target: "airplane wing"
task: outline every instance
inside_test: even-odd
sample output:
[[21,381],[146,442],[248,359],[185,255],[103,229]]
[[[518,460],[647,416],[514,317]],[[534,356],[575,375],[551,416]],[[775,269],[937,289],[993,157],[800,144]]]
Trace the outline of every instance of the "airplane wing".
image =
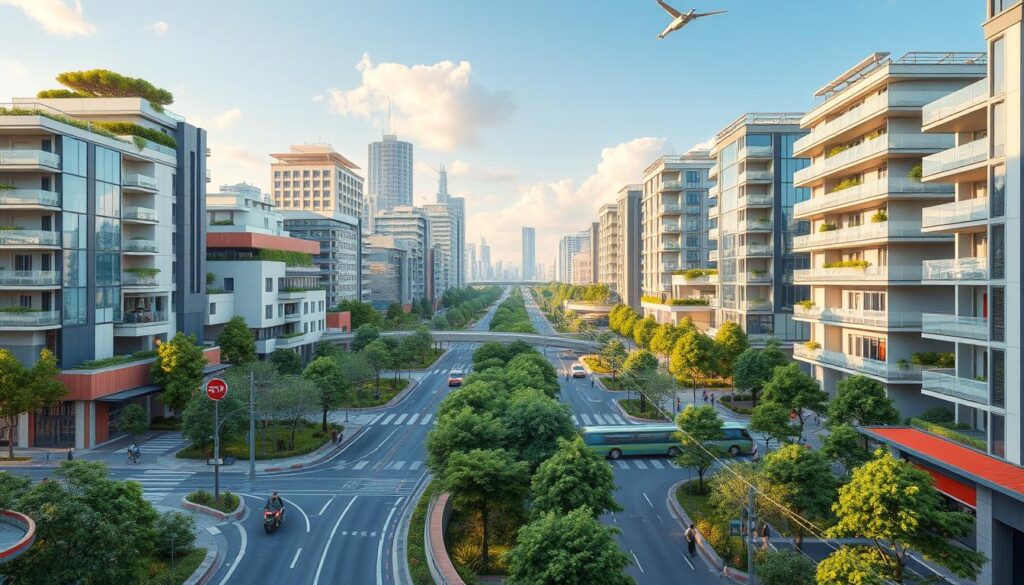
[[678,18],[682,15],[678,10],[674,9],[662,0],[657,0],[658,4],[668,13],[674,18]]
[[726,10],[721,10],[723,11],[717,11],[706,13],[697,13],[692,15],[693,20],[694,19],[713,15],[721,14],[727,12]]

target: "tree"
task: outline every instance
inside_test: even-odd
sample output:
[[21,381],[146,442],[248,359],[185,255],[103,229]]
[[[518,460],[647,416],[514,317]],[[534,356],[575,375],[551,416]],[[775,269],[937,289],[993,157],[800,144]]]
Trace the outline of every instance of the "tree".
[[317,387],[309,380],[294,376],[285,376],[275,391],[269,394],[266,406],[276,419],[284,424],[289,429],[289,449],[295,449],[297,431],[300,426],[306,423],[307,419],[320,410],[320,393]]
[[670,323],[665,323],[658,326],[653,335],[649,344],[649,348],[652,352],[661,356],[668,360],[677,341],[681,335],[681,331]]
[[418,358],[420,362],[424,362],[429,356],[430,351],[433,345],[433,337],[430,332],[426,327],[420,326],[404,338],[403,342],[407,343],[414,355]]
[[382,321],[381,315],[371,304],[353,300],[343,300],[336,306],[335,311],[350,313],[350,323],[353,331],[357,330],[365,324],[380,325]]
[[60,400],[66,393],[66,388],[55,378],[59,373],[56,359],[52,352],[45,349],[41,350],[38,362],[31,368],[27,368],[8,350],[0,348],[0,417],[6,422],[9,434],[8,449],[8,458],[13,459],[14,439],[18,434],[18,426],[21,414]]
[[866,446],[866,442],[853,426],[845,424],[831,425],[829,434],[825,437],[822,447],[822,452],[831,460],[841,464],[848,473],[871,459],[871,455]]
[[449,329],[451,326],[447,317],[443,314],[438,314],[433,317],[431,321],[431,328],[435,330],[441,330],[441,331]]
[[497,417],[504,413],[508,404],[508,395],[493,382],[473,381],[462,386],[447,396],[439,405],[436,415],[438,419],[450,414],[459,412],[464,408],[469,408],[475,413],[489,413]]
[[642,390],[645,383],[649,376],[658,369],[660,364],[655,356],[647,350],[640,349],[632,352],[623,364],[624,373],[623,380],[627,388],[635,389],[639,393],[641,402],[641,412],[646,412],[646,396]]
[[623,510],[612,497],[615,490],[614,475],[610,466],[588,448],[580,437],[570,439],[558,438],[556,451],[538,467],[532,479],[532,502],[535,513],[542,514],[553,512],[562,515],[581,507],[587,507],[595,516]]
[[[810,519],[819,519],[827,516],[834,499],[838,482],[831,469],[829,460],[820,452],[792,444],[784,446],[773,452],[766,454],[762,467],[762,472],[770,483],[781,488],[786,495],[781,504],[800,517]],[[798,550],[802,549],[806,528],[805,521],[795,521],[791,515],[787,514],[786,521],[793,535],[794,545]]]
[[816,572],[816,585],[887,585],[891,582],[884,577],[888,569],[883,558],[875,549],[866,547],[853,547],[844,545],[819,563]]
[[749,348],[749,341],[747,335],[738,323],[727,321],[719,327],[714,339],[719,375],[726,378],[732,377],[735,363],[740,355]]
[[352,351],[357,352],[361,351],[371,343],[379,339],[381,331],[380,328],[372,324],[365,324],[356,329],[351,345]]
[[496,449],[504,446],[506,431],[499,419],[489,412],[477,413],[467,407],[439,418],[435,427],[428,433],[426,444],[427,458],[426,465],[435,475],[442,476],[452,454],[460,452],[465,453],[475,448]]
[[613,380],[615,380],[618,374],[622,369],[625,361],[628,357],[628,353],[622,343],[616,339],[612,339],[606,344],[602,348],[600,356],[612,374]]
[[382,371],[390,365],[391,361],[390,353],[387,347],[382,341],[378,339],[366,346],[364,350],[360,352],[363,356],[367,364],[374,374],[375,384],[375,400],[380,400],[380,380]]
[[384,318],[390,322],[398,322],[402,320],[404,314],[401,303],[393,302],[387,308]]
[[319,357],[312,361],[303,372],[302,377],[310,382],[318,389],[320,406],[322,413],[322,431],[328,431],[327,420],[328,412],[332,409],[337,408],[344,402],[350,391],[349,381],[344,377],[341,367],[337,361],[329,357]]
[[693,383],[693,399],[696,404],[696,385],[703,382],[707,374],[711,372],[714,360],[714,344],[710,338],[696,330],[691,330],[680,338],[673,350],[670,361],[670,371],[682,385],[687,382]]
[[342,373],[342,377],[348,381],[353,391],[348,394],[345,403],[351,405],[355,398],[361,403],[363,396],[363,391],[366,384],[374,378],[374,372],[363,354],[356,354],[347,352],[337,354],[335,359],[338,363]]
[[594,519],[592,511],[584,507],[573,510],[564,515],[550,512],[520,529],[516,546],[506,554],[509,572],[505,585],[548,585],[554,583],[600,585],[631,585],[635,581],[623,571],[630,563],[630,559],[620,549],[613,536],[618,532],[615,528],[604,526]]
[[163,386],[163,390],[158,396],[159,401],[176,412],[182,412],[190,399],[198,390],[203,378],[203,372],[207,362],[201,347],[197,344],[194,337],[179,332],[169,341],[158,345],[156,359],[150,369],[150,375],[155,383]]
[[676,418],[676,425],[680,430],[681,452],[676,460],[680,466],[696,468],[699,479],[699,487],[700,493],[704,493],[704,474],[714,463],[717,458],[724,455],[723,451],[713,442],[725,438],[722,429],[723,422],[712,406],[695,407],[689,404]]
[[451,493],[451,501],[456,510],[479,512],[482,532],[482,562],[484,567],[490,567],[489,538],[490,514],[495,511],[512,510],[522,505],[522,501],[528,490],[529,471],[526,463],[516,461],[512,455],[503,449],[474,449],[466,453],[452,453],[441,477],[442,488]]
[[[181,429],[183,436],[195,445],[206,447],[212,443],[214,432],[214,401],[208,398],[204,392],[193,395],[186,407],[181,412]],[[225,436],[240,432],[248,422],[248,410],[246,406],[249,398],[237,389],[229,391],[218,407],[221,417],[220,436],[222,440]]]
[[120,433],[129,435],[133,440],[149,430],[149,421],[145,411],[138,404],[128,404],[121,412],[117,422],[117,428]]
[[523,389],[513,393],[502,418],[506,433],[506,444],[520,459],[527,462],[531,472],[554,453],[558,439],[567,439],[576,435],[577,431],[568,405],[551,398],[539,390]]
[[763,400],[785,406],[797,415],[798,441],[802,443],[806,414],[806,410],[821,412],[824,408],[824,404],[828,397],[827,393],[822,390],[816,380],[803,372],[795,362],[775,369],[771,379],[765,384],[763,392]]
[[163,107],[173,103],[173,94],[167,90],[155,86],[145,79],[126,76],[106,69],[90,69],[92,70],[62,72],[55,78],[58,82],[71,90],[46,90],[39,92],[38,97],[141,97],[150,102],[157,111],[163,111]]
[[859,375],[853,375],[840,380],[836,387],[836,394],[829,404],[827,409],[829,426],[846,425],[855,426],[899,424],[900,414],[886,394],[884,386],[878,381]]
[[779,404],[769,402],[759,405],[753,409],[749,425],[750,430],[761,435],[765,443],[765,453],[767,454],[770,448],[770,441],[774,440],[780,443],[789,441],[796,437],[798,433],[797,429],[790,422],[790,410]]
[[880,572],[883,577],[897,583],[904,583],[906,565],[912,551],[920,552],[927,559],[943,566],[962,579],[974,579],[986,559],[983,554],[952,544],[949,538],[968,535],[973,530],[973,518],[966,513],[950,511],[940,495],[934,488],[932,477],[909,462],[896,459],[884,449],[879,449],[872,460],[853,470],[850,481],[839,489],[839,499],[832,507],[838,522],[826,532],[830,538],[867,538],[875,543],[870,547],[855,547],[845,552],[837,559],[826,558],[824,572],[849,575],[851,571]]
[[217,343],[221,350],[222,361],[235,365],[253,362],[257,360],[255,338],[252,332],[248,327],[244,318],[237,314],[229,320],[220,334],[217,338]]
[[270,361],[279,373],[283,375],[300,375],[303,370],[303,365],[301,356],[293,350],[289,349],[276,349],[271,355]]
[[769,550],[757,561],[756,572],[763,585],[816,585],[816,567],[815,563],[802,554],[791,550]]
[[735,387],[741,391],[745,390],[750,392],[753,406],[758,407],[757,398],[763,386],[771,377],[772,369],[763,356],[763,352],[749,347],[737,357],[733,367],[733,380]]
[[653,316],[647,316],[635,323],[632,332],[632,336],[638,347],[649,349],[650,342],[658,325]]
[[157,554],[164,558],[168,558],[174,553],[179,553],[193,549],[196,533],[196,521],[193,515],[175,511],[169,511],[160,515],[155,524],[155,529],[157,536],[155,545]]

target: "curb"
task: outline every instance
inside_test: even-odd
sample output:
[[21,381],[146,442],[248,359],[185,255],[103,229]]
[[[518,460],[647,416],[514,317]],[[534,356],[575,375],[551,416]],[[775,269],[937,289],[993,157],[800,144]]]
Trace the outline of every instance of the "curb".
[[[371,413],[391,408],[399,405],[407,399],[409,394],[419,386],[419,379],[409,378],[410,383],[401,391],[388,402],[382,405],[364,408],[353,408],[347,409],[351,413]],[[439,361],[446,355],[448,350],[435,361],[435,365]]]
[[624,409],[619,403],[619,399],[615,398],[613,402],[616,408],[626,419],[639,423],[659,423],[672,424],[671,420],[648,419],[636,417],[629,414]]
[[217,571],[220,567],[220,555],[219,548],[214,544],[212,547],[207,549],[207,554],[203,561],[190,577],[184,581],[182,585],[204,585],[210,582]]
[[320,464],[332,458],[339,452],[363,433],[367,426],[361,426],[358,430],[349,437],[349,443],[340,443],[317,458],[311,461],[283,466],[270,467],[260,470],[259,473],[273,473],[287,471],[298,470]]
[[[721,576],[735,583],[745,584],[749,581],[747,573],[726,566],[715,550],[707,543],[703,534],[697,529],[697,549],[700,556],[708,568],[716,572]],[[675,497],[676,490],[689,480],[681,480],[671,486],[666,497],[667,504],[672,514],[685,530],[690,524],[697,524],[687,514]]]
[[188,501],[186,497],[182,497],[181,505],[184,509],[195,512],[204,514],[215,518],[222,521],[237,521],[245,513],[244,497],[239,496],[239,503],[236,509],[230,513],[225,513],[215,509]]

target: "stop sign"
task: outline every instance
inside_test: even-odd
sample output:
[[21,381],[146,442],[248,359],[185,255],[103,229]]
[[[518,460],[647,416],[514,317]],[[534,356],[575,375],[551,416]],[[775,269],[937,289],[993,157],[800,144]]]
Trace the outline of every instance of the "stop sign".
[[223,379],[217,378],[213,378],[207,382],[205,389],[208,396],[211,400],[218,401],[222,400],[226,395],[228,388],[227,384]]

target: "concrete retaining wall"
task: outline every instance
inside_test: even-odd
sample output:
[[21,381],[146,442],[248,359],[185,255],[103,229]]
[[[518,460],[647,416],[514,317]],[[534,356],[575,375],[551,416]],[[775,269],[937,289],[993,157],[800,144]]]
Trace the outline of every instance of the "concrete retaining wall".
[[446,549],[444,536],[452,512],[450,504],[450,493],[443,493],[432,499],[428,507],[424,530],[425,546],[429,569],[435,583],[442,585],[466,585],[455,569]]

